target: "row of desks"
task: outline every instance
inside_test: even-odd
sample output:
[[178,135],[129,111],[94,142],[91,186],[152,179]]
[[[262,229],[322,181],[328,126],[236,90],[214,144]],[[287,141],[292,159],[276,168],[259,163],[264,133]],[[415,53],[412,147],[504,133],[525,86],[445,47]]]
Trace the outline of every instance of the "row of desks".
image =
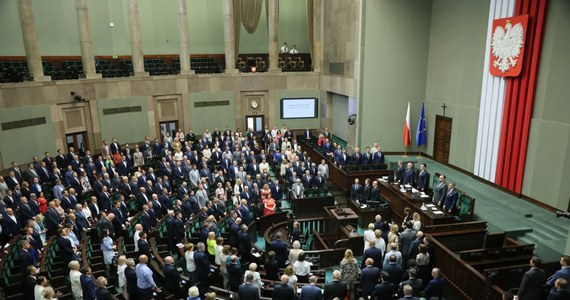
[[[400,185],[394,185],[384,181],[379,181],[381,187],[380,192],[382,197],[386,199],[391,204],[391,218],[399,225],[405,218],[404,210],[407,206],[411,209],[411,213],[418,212],[421,217],[421,222],[425,225],[433,225],[453,223],[457,222],[455,216],[451,215],[446,212],[442,214],[436,214],[435,211],[430,208],[426,210],[421,210],[422,204],[431,204],[431,198],[421,198],[419,194],[408,192],[400,192]],[[438,207],[438,211],[442,211]]]

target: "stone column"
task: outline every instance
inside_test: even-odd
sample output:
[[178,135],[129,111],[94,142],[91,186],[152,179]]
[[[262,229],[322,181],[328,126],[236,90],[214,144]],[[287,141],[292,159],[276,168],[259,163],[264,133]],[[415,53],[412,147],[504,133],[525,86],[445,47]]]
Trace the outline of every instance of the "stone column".
[[193,74],[195,73],[190,67],[189,53],[188,30],[187,10],[186,5],[186,0],[178,0],[178,17],[179,35],[180,43],[179,41],[180,51],[180,74],[184,75]]
[[268,0],[268,33],[269,65],[268,72],[282,72],[278,65],[279,51],[279,42],[278,38],[279,24],[279,0]]
[[322,44],[323,36],[322,38],[323,28],[323,22],[324,0],[314,0],[313,16],[313,38],[312,53],[313,57],[312,58],[313,72],[320,72],[321,67],[322,53]]
[[130,38],[131,44],[132,58],[134,74],[136,76],[149,76],[148,72],[145,72],[144,67],[144,60],[142,42],[138,9],[138,0],[128,0],[128,15]]
[[32,7],[31,0],[17,0],[21,28],[27,61],[28,70],[34,81],[51,81],[51,76],[44,76],[41,57],[39,49],[34,17]]
[[76,0],[76,6],[78,27],[83,69],[85,74],[85,79],[93,79],[102,78],[102,75],[96,73],[94,56],[93,52],[92,45],[91,33],[89,25],[88,13],[87,0]]
[[235,67],[236,61],[235,45],[234,26],[233,4],[233,0],[223,0],[224,31],[225,43],[224,42],[225,52],[225,62],[226,66],[225,73],[238,73],[238,71]]

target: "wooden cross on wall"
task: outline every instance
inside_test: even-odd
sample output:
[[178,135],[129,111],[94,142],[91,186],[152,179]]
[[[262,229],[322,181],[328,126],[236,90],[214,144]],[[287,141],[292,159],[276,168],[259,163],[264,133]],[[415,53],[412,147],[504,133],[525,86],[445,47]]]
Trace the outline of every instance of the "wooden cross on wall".
[[443,108],[443,116],[445,116],[445,112],[447,107],[445,103],[445,101],[441,107]]

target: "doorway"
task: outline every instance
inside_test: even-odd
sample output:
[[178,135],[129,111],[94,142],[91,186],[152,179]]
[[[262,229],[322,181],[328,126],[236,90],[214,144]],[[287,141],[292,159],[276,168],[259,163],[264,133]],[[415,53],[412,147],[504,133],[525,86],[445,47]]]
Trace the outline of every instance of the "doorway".
[[263,131],[264,127],[264,116],[262,115],[249,115],[251,116],[246,116],[246,129],[247,129],[251,128],[254,132],[258,132]]
[[167,121],[159,122],[160,132],[162,138],[164,138],[167,132],[173,139],[175,137],[178,130],[178,122],[179,121],[176,120],[172,121]]
[[452,129],[452,118],[447,117],[439,115],[436,115],[435,129],[434,142],[434,151],[433,156],[436,161],[444,163],[448,163],[449,159],[450,145]]
[[76,133],[66,134],[66,142],[67,148],[74,147],[74,148],[80,156],[83,156],[88,149],[87,134],[87,132],[80,132]]

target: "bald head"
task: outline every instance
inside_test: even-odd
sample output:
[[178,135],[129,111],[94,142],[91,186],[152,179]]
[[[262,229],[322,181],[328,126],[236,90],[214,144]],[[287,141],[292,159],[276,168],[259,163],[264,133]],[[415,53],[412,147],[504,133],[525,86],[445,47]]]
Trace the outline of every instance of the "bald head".
[[166,264],[173,264],[174,262],[173,258],[170,256],[166,256],[164,260]]
[[143,264],[146,264],[148,261],[148,257],[145,255],[140,255],[139,258],[139,262]]
[[289,276],[285,274],[281,276],[281,283],[285,285],[286,284],[288,284],[289,278]]

